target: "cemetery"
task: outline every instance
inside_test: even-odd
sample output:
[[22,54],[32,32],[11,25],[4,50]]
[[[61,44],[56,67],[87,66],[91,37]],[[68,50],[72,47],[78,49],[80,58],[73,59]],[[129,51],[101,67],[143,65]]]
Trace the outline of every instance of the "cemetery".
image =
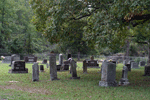
[[[123,62],[117,64],[113,62],[115,61],[109,60],[105,60],[102,62],[97,63],[99,64],[100,68],[90,68],[89,67],[87,75],[83,73],[84,67],[83,69],[84,61],[86,62],[86,60],[82,61],[74,61],[73,58],[69,61],[69,70],[63,71],[57,71],[57,65],[61,65],[58,55],[51,53],[47,62],[49,65],[48,69],[46,64],[41,64],[42,60],[37,60],[37,62],[31,63],[25,63],[25,61],[13,61],[11,67],[13,68],[8,67],[9,63],[0,63],[1,68],[0,73],[0,91],[4,91],[1,93],[8,93],[15,92],[16,97],[12,96],[8,96],[2,95],[3,98],[8,99],[6,98],[21,99],[27,99],[26,96],[28,96],[28,99],[36,99],[37,97],[40,99],[44,98],[47,99],[86,99],[97,99],[101,98],[106,99],[118,99],[123,97],[125,99],[131,99],[133,98],[138,100],[140,98],[144,99],[148,99],[150,96],[149,97],[150,88],[149,83],[150,85],[150,76],[147,67],[143,67],[139,65],[139,68],[133,68],[132,71],[129,71],[128,67],[123,64]],[[68,60],[66,59],[62,60],[61,62],[66,61]],[[24,74],[25,69],[28,70]],[[84,91],[87,93],[83,95]],[[126,93],[128,93],[128,96],[126,96]],[[128,63],[133,62],[132,60]],[[92,56],[88,58],[90,59]],[[97,72],[101,71],[101,73]],[[19,96],[17,96],[18,94],[19,92]],[[65,55],[63,54],[64,58]],[[97,59],[99,58],[94,58]],[[71,69],[71,74],[70,72]]]
[[150,100],[150,0],[1,0],[0,3],[0,59],[0,100]]

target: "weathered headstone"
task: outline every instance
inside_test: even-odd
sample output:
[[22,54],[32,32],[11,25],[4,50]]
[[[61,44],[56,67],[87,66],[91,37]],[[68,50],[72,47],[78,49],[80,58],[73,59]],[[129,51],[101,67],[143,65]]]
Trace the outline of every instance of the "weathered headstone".
[[102,70],[101,77],[101,81],[99,81],[99,86],[105,86],[103,87],[113,86],[117,86],[117,83],[115,79],[116,77],[116,64],[113,63],[105,60],[102,64]]
[[119,82],[119,85],[128,85],[129,83],[128,78],[127,80],[128,68],[125,66],[123,66],[122,75],[122,77]]
[[56,80],[58,80],[57,75],[56,61],[56,55],[53,53],[51,53],[49,58],[50,66],[50,79],[51,81]]
[[11,62],[10,66],[11,66],[13,61],[19,61],[20,60],[20,56],[16,54],[12,54],[14,55],[11,55]]
[[39,68],[38,63],[35,62],[32,66],[32,81],[39,81]]
[[63,55],[61,54],[59,54],[59,65],[61,65],[62,67],[63,61]]
[[138,63],[134,62],[131,63],[131,68],[139,68]]
[[139,64],[141,66],[145,66],[146,62],[144,61],[140,61]]
[[28,73],[28,69],[26,68],[25,67],[25,62],[23,61],[13,61],[11,67],[13,69],[9,69],[9,72],[7,73]]
[[80,79],[80,77],[77,77],[76,64],[77,63],[73,60],[70,61],[71,67],[71,71],[72,77],[69,78],[71,79]]
[[11,56],[5,56],[5,57],[2,61],[2,63],[11,63]]
[[146,65],[145,68],[143,77],[144,76],[150,76],[150,65]]
[[128,71],[131,71],[131,65],[130,64],[126,64],[126,65],[128,69]]
[[24,61],[27,63],[32,63],[37,62],[37,57],[32,55],[33,56],[26,56],[24,57]]
[[40,65],[40,72],[44,72],[44,66],[42,65]]

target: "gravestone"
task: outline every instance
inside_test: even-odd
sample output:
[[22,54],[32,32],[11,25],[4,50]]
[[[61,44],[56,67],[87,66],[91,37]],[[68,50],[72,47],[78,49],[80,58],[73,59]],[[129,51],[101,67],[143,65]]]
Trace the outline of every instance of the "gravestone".
[[37,62],[37,57],[33,55],[29,56],[25,56],[24,58],[24,61],[27,63],[32,63]]
[[103,87],[113,86],[117,86],[117,83],[115,79],[116,77],[116,64],[113,63],[105,60],[102,64],[102,70],[101,77],[101,81],[99,81],[99,86],[105,86]]
[[14,54],[12,55],[11,56],[11,62],[10,66],[11,66],[13,61],[19,61],[20,59],[20,55]]
[[57,71],[60,71],[61,69],[61,65],[56,65],[57,69]]
[[119,82],[119,85],[128,85],[129,83],[128,78],[127,80],[128,68],[125,66],[123,66],[122,75],[122,77]]
[[139,64],[141,66],[145,66],[146,62],[144,61],[140,61]]
[[59,65],[61,65],[62,67],[63,61],[63,55],[61,54],[59,54]]
[[76,64],[77,63],[73,60],[70,61],[71,67],[71,71],[72,77],[69,78],[71,79],[80,79],[80,77],[77,77]]
[[2,63],[11,63],[11,56],[5,56],[5,57],[2,61]]
[[42,64],[47,64],[47,59],[44,59],[42,62]]
[[9,69],[9,72],[7,73],[28,73],[28,69],[26,68],[25,67],[25,62],[23,61],[13,61],[11,67],[13,69]]
[[68,53],[67,60],[72,57],[72,56],[73,55],[69,54]]
[[42,65],[40,65],[40,72],[44,72],[44,66]]
[[134,62],[131,63],[131,68],[139,68],[138,63]]
[[125,65],[129,62],[127,60],[123,60],[123,65]]
[[34,64],[32,66],[32,81],[39,81],[39,67],[38,63],[34,62]]
[[70,61],[68,60],[66,61],[64,61],[63,68],[63,70],[69,70]]
[[50,79],[51,81],[56,80],[58,80],[57,75],[56,61],[56,55],[54,53],[50,53],[49,61],[50,63]]
[[83,73],[85,73],[86,75],[87,71],[87,64],[85,59],[83,62]]
[[128,69],[128,71],[131,71],[131,65],[130,64],[126,64],[126,65]]
[[143,77],[144,76],[150,76],[150,65],[146,65],[145,68]]

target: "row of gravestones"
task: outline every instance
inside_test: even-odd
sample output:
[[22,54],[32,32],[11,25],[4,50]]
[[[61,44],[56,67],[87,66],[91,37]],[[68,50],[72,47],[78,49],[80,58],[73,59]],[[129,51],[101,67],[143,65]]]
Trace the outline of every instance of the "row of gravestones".
[[[25,61],[13,61],[11,67],[13,68],[11,69],[10,69],[8,73],[28,73],[28,69],[26,68],[25,67]],[[50,64],[50,79],[53,80],[58,80],[57,75],[56,60],[56,55],[53,53],[51,53],[49,58]],[[39,81],[39,68],[38,63],[35,62],[32,66],[32,81]],[[76,63],[75,61],[71,59],[69,62],[70,62],[71,68],[70,68],[72,76],[71,79],[78,79],[81,77],[77,77],[76,67]],[[41,64],[40,69],[42,71],[44,71],[44,68]]]
[[[124,66],[125,65],[129,62],[134,62],[133,67],[134,69],[134,65],[136,66],[140,65],[138,66],[145,66],[146,64],[146,62],[144,61],[140,61],[139,64],[135,62],[132,60],[129,61],[125,60],[123,62]],[[138,68],[138,67],[137,66],[137,68]]]

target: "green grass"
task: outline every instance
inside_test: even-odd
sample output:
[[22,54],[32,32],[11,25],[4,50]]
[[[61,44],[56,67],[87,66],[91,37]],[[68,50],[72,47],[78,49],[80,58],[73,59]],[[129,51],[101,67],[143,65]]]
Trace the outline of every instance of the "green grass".
[[[97,73],[101,70],[99,69],[94,68],[96,69],[89,68],[88,70],[88,74],[83,74],[82,65],[81,61],[80,63],[79,61],[77,69],[77,73],[80,78],[79,80],[74,80],[68,79],[72,76],[69,73],[69,71],[61,72],[57,72],[57,75],[60,80],[54,81],[50,81],[50,75],[49,68],[46,68],[46,64],[45,66],[44,64],[45,72],[41,73],[40,71],[40,77],[39,75],[40,81],[38,82],[32,82],[32,64],[26,64],[26,68],[28,68],[29,73],[25,74],[12,74],[8,73],[8,70],[12,68],[7,66],[10,64],[4,64],[0,63],[0,69],[1,67],[0,74],[0,99],[9,100],[13,99],[16,100],[49,100],[59,100],[57,99],[66,100],[99,100],[132,100],[130,99],[139,100],[149,100],[150,98],[150,94],[149,96],[150,90],[150,76],[142,76],[144,73],[144,67],[140,67],[140,69],[132,69],[132,71],[128,73],[128,78],[130,83],[131,84],[127,86],[109,87],[101,87],[99,86],[99,82],[101,79],[101,73]],[[122,74],[122,69],[123,65],[122,64],[118,64],[116,70],[116,80],[118,83],[121,78]]]

